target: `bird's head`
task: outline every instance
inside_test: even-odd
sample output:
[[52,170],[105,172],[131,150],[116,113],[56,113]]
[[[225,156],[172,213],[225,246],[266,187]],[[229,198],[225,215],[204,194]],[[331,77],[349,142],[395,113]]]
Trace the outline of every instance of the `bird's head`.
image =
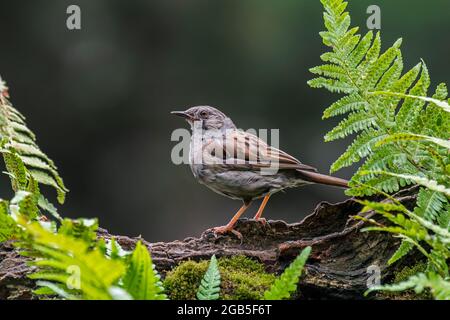
[[189,108],[185,111],[174,111],[170,113],[185,118],[188,123],[193,126],[195,122],[199,122],[204,130],[223,130],[235,128],[235,126],[230,118],[229,118],[223,113],[217,109],[213,107],[207,106],[197,106]]

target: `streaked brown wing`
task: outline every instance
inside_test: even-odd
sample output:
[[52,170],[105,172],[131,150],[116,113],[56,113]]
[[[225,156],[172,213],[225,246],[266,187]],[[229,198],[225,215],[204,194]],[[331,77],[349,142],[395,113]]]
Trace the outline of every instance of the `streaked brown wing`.
[[266,168],[278,162],[278,168],[282,170],[285,169],[296,169],[317,172],[315,168],[301,163],[299,160],[283,151],[268,145],[266,142],[254,135],[240,130],[234,130],[227,133],[223,145],[223,154],[228,164],[250,169],[255,169]]

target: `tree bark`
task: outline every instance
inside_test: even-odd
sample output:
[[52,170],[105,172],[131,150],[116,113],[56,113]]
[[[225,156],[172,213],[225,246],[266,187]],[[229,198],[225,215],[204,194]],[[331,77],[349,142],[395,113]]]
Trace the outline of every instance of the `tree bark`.
[[[340,203],[332,204],[322,201],[313,212],[299,223],[289,224],[282,221],[269,221],[265,224],[252,220],[239,220],[235,228],[243,236],[242,240],[232,234],[216,236],[212,231],[207,230],[198,238],[187,238],[181,241],[149,243],[143,239],[123,236],[114,236],[125,249],[132,249],[138,240],[142,240],[148,247],[157,268],[163,275],[181,262],[190,259],[194,260],[209,259],[214,253],[218,257],[224,256],[243,255],[261,261],[269,272],[279,273],[293,260],[304,247],[312,245],[312,252],[307,262],[305,273],[300,282],[299,287],[302,299],[361,299],[368,286],[380,271],[381,283],[392,280],[394,273],[406,264],[419,259],[417,252],[413,252],[405,259],[391,266],[387,267],[387,261],[399,246],[399,240],[386,233],[376,232],[361,232],[361,228],[367,224],[351,217],[360,213],[361,205],[352,198]],[[20,256],[10,241],[0,245],[0,299],[32,299],[33,281],[26,277],[33,270],[26,264],[27,258]],[[396,198],[408,207],[414,206],[417,189],[413,187],[397,193]],[[382,223],[386,222],[373,212],[365,212],[364,216]],[[103,229],[98,232],[100,237],[111,238],[113,236]]]

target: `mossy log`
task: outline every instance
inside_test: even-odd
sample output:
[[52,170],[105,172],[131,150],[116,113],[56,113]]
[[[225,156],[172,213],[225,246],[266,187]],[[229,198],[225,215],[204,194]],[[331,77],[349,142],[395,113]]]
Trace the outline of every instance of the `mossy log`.
[[[389,234],[377,232],[360,232],[367,223],[351,218],[360,213],[361,205],[352,198],[340,203],[334,204],[323,202],[316,207],[314,212],[298,223],[288,224],[282,221],[269,221],[265,224],[252,220],[239,220],[235,229],[243,235],[242,240],[231,234],[217,236],[210,230],[205,231],[199,238],[188,238],[181,241],[150,243],[142,239],[123,236],[113,236],[125,249],[132,249],[138,240],[142,240],[148,247],[157,268],[163,275],[183,261],[208,259],[214,254],[218,257],[241,255],[257,260],[263,264],[268,272],[279,273],[293,260],[304,247],[312,245],[312,252],[306,266],[306,271],[299,284],[300,298],[305,299],[361,299],[367,288],[367,283],[374,274],[379,269],[382,283],[389,282],[404,265],[413,263],[421,257],[414,251],[407,258],[391,266],[387,266],[387,261],[399,246],[399,240]],[[26,277],[32,270],[26,264],[27,258],[20,256],[11,243],[0,244],[0,299],[32,299],[33,282]],[[417,188],[412,188],[399,192],[395,197],[410,208],[415,203]],[[365,212],[363,216],[385,223],[373,212]],[[105,230],[99,230],[99,236],[107,238],[113,237]]]

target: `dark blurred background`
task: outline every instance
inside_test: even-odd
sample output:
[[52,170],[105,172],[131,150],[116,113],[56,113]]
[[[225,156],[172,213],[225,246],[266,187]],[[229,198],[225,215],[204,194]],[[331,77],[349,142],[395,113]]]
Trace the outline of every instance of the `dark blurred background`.
[[[338,97],[323,90],[312,90],[306,83],[311,77],[307,69],[320,63],[319,56],[325,49],[318,35],[323,28],[320,0],[182,0],[138,1],[104,0],[66,1],[60,0],[2,1],[0,7],[0,74],[8,83],[13,104],[28,118],[28,124],[37,134],[39,144],[56,163],[70,190],[66,204],[59,209],[63,215],[73,217],[99,217],[102,226],[117,234],[140,235],[151,241],[169,240],[197,235],[206,228],[226,223],[241,204],[214,193],[195,182],[187,165],[176,166],[170,161],[171,150],[175,143],[170,141],[171,131],[187,124],[169,115],[169,111],[199,104],[217,105],[242,128],[279,128],[281,147],[305,163],[315,166],[322,172],[328,172],[330,164],[344,151],[347,141],[324,143],[323,136],[338,120],[321,121],[321,112]],[[374,3],[382,8],[382,34],[385,48],[399,37],[404,37],[403,51],[406,66],[411,67],[422,58],[428,63],[434,84],[450,81],[450,4],[448,0],[413,1],[409,0],[381,1],[352,0],[349,6],[354,23],[366,31],[367,7]],[[321,201],[335,202],[345,198],[342,191],[326,187],[310,186],[279,194],[271,199],[265,213],[266,217],[294,222],[304,217]],[[82,12],[82,31],[69,31],[66,27],[66,7],[71,4],[80,5]],[[8,180],[2,178],[1,197],[10,197]],[[342,177],[351,177],[354,167],[336,174]],[[247,216],[252,216],[257,208],[255,204]]]

